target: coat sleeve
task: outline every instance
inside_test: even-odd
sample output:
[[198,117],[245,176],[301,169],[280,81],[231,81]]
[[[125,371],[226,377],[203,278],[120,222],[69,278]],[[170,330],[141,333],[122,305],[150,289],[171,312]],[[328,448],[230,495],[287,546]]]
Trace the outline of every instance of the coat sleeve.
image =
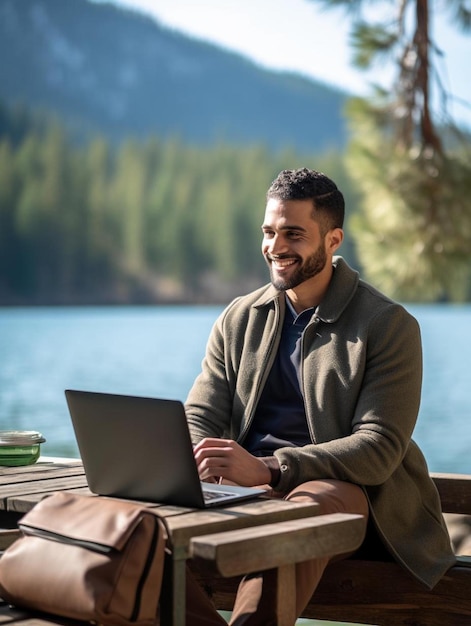
[[[383,484],[400,465],[410,445],[412,433],[416,423],[420,400],[422,376],[422,355],[420,331],[416,320],[399,305],[393,305],[382,310],[371,320],[356,352],[350,351],[350,357],[355,359],[357,372],[353,380],[338,379],[334,365],[330,364],[330,379],[335,381],[330,385],[322,385],[323,397],[317,400],[316,411],[321,411],[322,407],[327,407],[323,414],[317,414],[316,443],[299,448],[282,448],[275,452],[282,470],[277,490],[286,491],[303,482],[321,478],[338,479],[366,486]],[[316,419],[315,415],[312,420],[315,425]]]
[[227,310],[217,319],[211,331],[207,344],[205,356],[202,363],[202,368],[191,389],[185,403],[185,408],[192,441],[194,445],[205,437],[230,437],[230,421],[233,390],[233,378],[229,374],[231,368],[227,358],[224,340],[224,327]]

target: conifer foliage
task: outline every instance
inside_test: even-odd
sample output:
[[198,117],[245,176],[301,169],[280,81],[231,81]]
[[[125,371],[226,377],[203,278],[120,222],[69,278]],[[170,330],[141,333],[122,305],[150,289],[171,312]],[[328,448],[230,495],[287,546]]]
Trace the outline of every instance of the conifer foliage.
[[[351,132],[348,160],[349,171],[361,190],[361,208],[354,220],[354,236],[361,264],[368,278],[392,295],[408,301],[427,300],[464,300],[469,298],[471,247],[471,137],[459,129],[449,115],[447,105],[454,96],[444,90],[437,63],[438,57],[446,54],[432,38],[432,20],[449,18],[467,34],[471,29],[471,10],[466,0],[431,1],[427,0],[399,0],[381,3],[365,0],[317,0],[325,6],[346,8],[351,12],[354,64],[367,70],[374,63],[391,61],[395,71],[390,88],[375,86],[370,97],[353,99],[348,108]],[[379,5],[391,18],[380,21],[365,18],[369,5]]]

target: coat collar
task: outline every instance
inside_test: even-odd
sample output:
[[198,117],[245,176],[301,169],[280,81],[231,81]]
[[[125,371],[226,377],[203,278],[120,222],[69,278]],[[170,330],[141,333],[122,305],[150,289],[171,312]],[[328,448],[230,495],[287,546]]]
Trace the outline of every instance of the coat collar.
[[[316,316],[323,321],[329,323],[335,322],[343,312],[353,297],[357,289],[359,281],[359,273],[351,268],[342,257],[337,256],[333,258],[334,272],[326,294],[324,298],[317,308],[316,312]],[[271,285],[267,285],[260,296],[253,304],[254,307],[261,308],[271,304],[278,300],[284,304],[284,292],[280,292]]]
[[337,321],[354,296],[357,290],[359,282],[359,276],[358,272],[352,269],[341,256],[335,256],[333,262],[334,272],[326,294],[324,298],[318,307],[317,314],[319,318],[328,323],[332,323]]

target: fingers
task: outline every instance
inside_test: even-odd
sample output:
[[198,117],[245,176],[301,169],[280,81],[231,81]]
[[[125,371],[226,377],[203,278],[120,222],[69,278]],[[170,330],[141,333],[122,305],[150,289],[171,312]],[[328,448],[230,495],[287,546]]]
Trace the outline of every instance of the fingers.
[[204,449],[211,448],[217,449],[231,447],[235,442],[229,439],[209,438],[203,438],[194,448],[195,454]]
[[194,454],[197,465],[200,478],[202,480],[213,482],[217,482],[226,470],[226,463],[225,459],[226,455],[224,444],[225,440],[206,438],[199,442],[194,449]]

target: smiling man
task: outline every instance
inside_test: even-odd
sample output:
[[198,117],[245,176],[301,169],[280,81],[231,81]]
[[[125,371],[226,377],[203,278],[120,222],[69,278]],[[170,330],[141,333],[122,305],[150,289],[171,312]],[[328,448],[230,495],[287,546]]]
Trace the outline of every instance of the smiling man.
[[[323,174],[307,169],[282,171],[269,187],[263,227],[262,252],[270,270],[271,284],[230,303],[212,329],[201,371],[187,399],[186,409],[201,480],[228,481],[247,486],[265,485],[272,498],[317,502],[322,513],[346,512],[364,515],[365,539],[361,550],[383,550],[426,585],[432,587],[455,561],[437,494],[421,452],[411,438],[420,404],[422,360],[420,333],[416,320],[402,307],[360,279],[357,273],[335,254],[343,241],[344,198],[333,181]],[[231,625],[275,625],[275,571],[268,571],[242,579],[232,615]],[[311,597],[328,562],[328,558],[299,563],[296,570],[296,605],[299,616]],[[189,575],[187,625],[225,624]]]
[[[264,224],[262,228],[264,234],[262,251],[270,269],[271,281],[274,287],[281,291],[286,291],[296,310],[300,312],[319,303],[322,296],[329,283],[333,271],[332,264],[327,262],[343,241],[343,232],[341,228],[343,214],[340,192],[334,191],[327,195],[338,194],[337,201],[339,205],[336,212],[328,219],[322,219],[321,208],[314,209],[312,200],[295,200],[276,198],[268,198]],[[300,300],[303,296],[306,300],[305,306]]]

